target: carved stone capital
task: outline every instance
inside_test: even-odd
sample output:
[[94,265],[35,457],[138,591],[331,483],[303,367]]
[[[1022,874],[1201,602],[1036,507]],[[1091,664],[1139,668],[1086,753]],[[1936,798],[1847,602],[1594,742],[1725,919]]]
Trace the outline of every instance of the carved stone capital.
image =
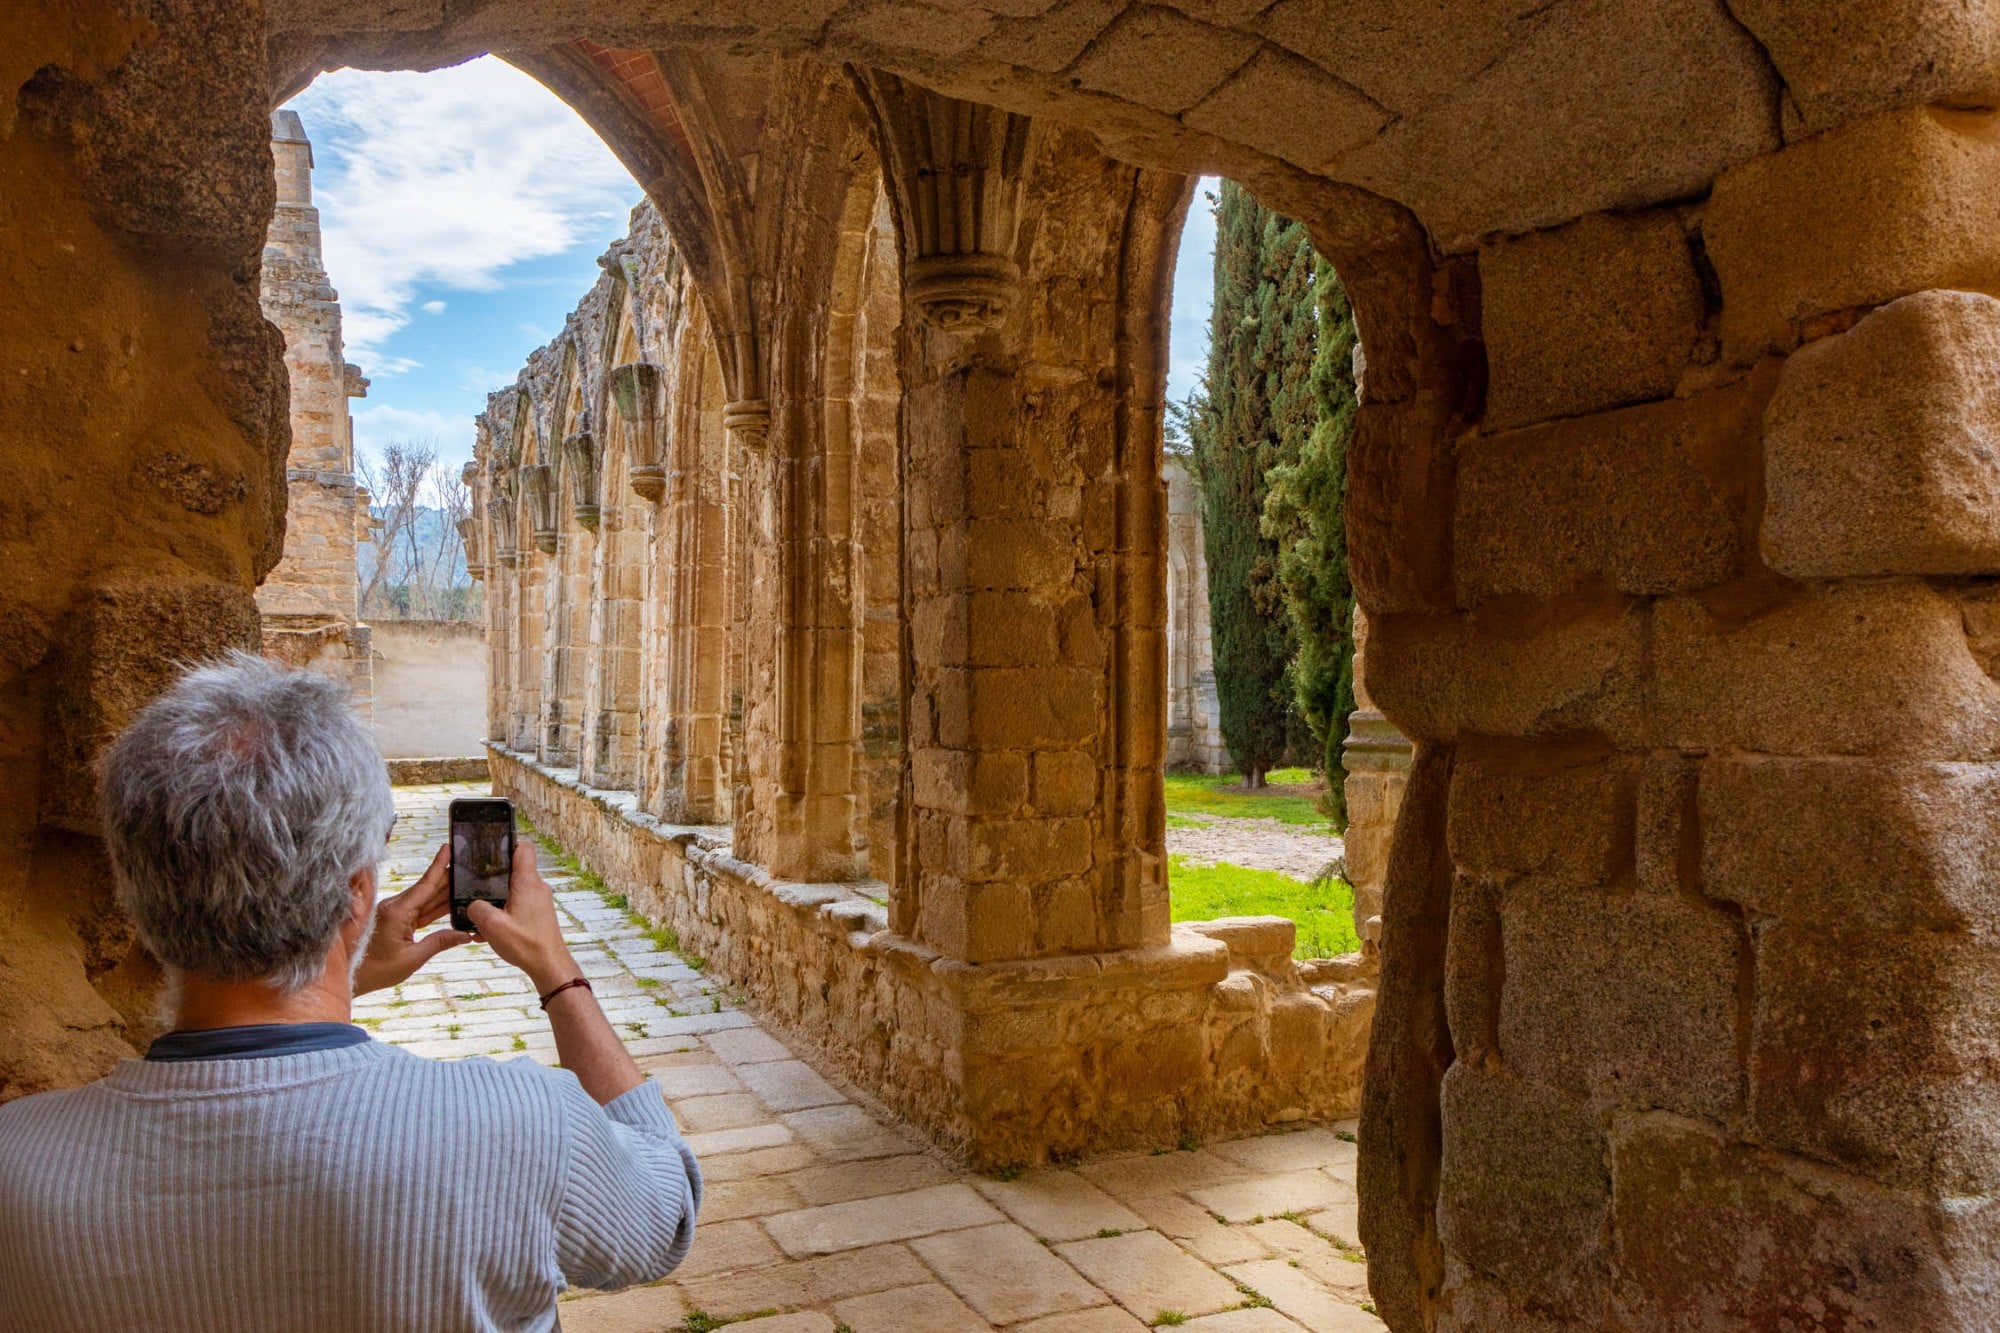
[[617,365],[609,373],[612,400],[625,447],[629,481],[635,493],[653,503],[662,499],[665,487],[661,407],[665,377],[663,368],[647,361]]
[[532,539],[536,549],[551,555],[557,550],[559,525],[557,518],[553,470],[548,464],[528,464],[519,468],[519,475],[528,504],[532,528]]
[[488,501],[488,513],[493,536],[494,558],[500,565],[511,568],[518,564],[518,552],[515,529],[515,513],[513,501],[503,495],[495,495]]
[[650,502],[658,502],[665,495],[666,469],[655,463],[631,467],[629,477],[632,489],[644,499]]
[[1004,319],[1020,282],[1020,269],[1012,258],[992,254],[957,254],[919,257],[908,264],[907,298],[923,317],[942,332],[957,334],[973,333],[999,325]]
[[722,409],[723,426],[738,443],[752,450],[762,450],[768,442],[771,419],[769,403],[760,399],[745,399],[726,403]]
[[599,527],[601,512],[599,500],[599,467],[600,453],[595,434],[586,426],[565,438],[563,447],[570,464],[573,492],[573,513],[578,522],[593,531]]

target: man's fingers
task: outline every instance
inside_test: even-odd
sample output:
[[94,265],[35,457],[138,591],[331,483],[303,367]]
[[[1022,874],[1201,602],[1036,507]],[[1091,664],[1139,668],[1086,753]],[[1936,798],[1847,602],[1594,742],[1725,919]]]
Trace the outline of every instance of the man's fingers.
[[510,870],[510,888],[525,886],[538,886],[544,883],[539,873],[534,845],[530,843],[524,846],[517,840]]
[[433,909],[448,891],[448,847],[441,845],[424,873],[408,888],[383,902],[377,912],[411,918],[413,925],[421,926],[438,918],[443,913]]
[[440,844],[430,864],[412,887],[411,893],[427,889],[433,891],[441,890],[448,880],[449,862],[449,844]]
[[466,903],[465,914],[473,923],[476,931],[482,935],[488,934],[490,926],[497,921],[505,921],[505,912],[486,899],[473,899]]
[[422,950],[422,958],[426,961],[451,948],[471,942],[475,937],[472,933],[448,929],[425,936],[418,944]]
[[428,925],[446,915],[449,909],[449,883],[447,877],[441,877],[428,887],[421,881],[406,892],[412,901],[413,925],[419,927]]

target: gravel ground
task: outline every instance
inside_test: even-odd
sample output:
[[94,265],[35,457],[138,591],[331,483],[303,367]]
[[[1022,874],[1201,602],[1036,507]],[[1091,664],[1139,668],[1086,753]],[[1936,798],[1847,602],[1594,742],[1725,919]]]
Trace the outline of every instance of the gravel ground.
[[1272,819],[1250,819],[1191,814],[1176,816],[1176,821],[1189,821],[1194,827],[1168,827],[1165,838],[1169,854],[1187,857],[1193,863],[1207,865],[1226,863],[1250,868],[1276,871],[1310,882],[1332,859],[1344,853],[1343,839],[1330,834],[1313,832]]

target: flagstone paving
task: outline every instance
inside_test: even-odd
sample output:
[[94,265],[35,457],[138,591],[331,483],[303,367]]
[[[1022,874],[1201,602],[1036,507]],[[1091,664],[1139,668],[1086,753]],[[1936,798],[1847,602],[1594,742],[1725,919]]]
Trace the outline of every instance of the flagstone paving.
[[[666,1282],[614,1294],[574,1293],[561,1304],[568,1333],[659,1333],[729,1324],[732,1333],[944,1333],[1123,1333],[1164,1323],[1200,1333],[1361,1333],[1386,1327],[1369,1311],[1356,1231],[1352,1124],[1318,1127],[1160,1154],[1116,1157],[997,1178],[958,1171],[927,1151],[917,1136],[879,1120],[760,1027],[728,990],[544,849],[537,852],[580,966],[632,1052],[660,1088],[705,1169],[706,1199],[689,1260]],[[552,1038],[526,981],[481,945],[452,951],[397,989],[358,1001],[356,1019],[384,1038],[425,1056],[556,1059]],[[452,784],[397,789],[400,820],[382,871],[383,891],[400,891],[421,874],[445,836],[446,804],[456,796],[485,794],[482,786]]]

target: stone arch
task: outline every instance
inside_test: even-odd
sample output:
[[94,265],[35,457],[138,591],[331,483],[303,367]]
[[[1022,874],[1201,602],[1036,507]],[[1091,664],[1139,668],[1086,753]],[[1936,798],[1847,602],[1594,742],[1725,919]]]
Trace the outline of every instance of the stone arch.
[[591,570],[598,547],[596,529],[581,522],[576,501],[580,465],[567,445],[585,419],[584,374],[574,333],[567,330],[552,349],[560,368],[546,406],[547,417],[541,453],[550,470],[550,511],[555,541],[547,572],[548,601],[544,655],[544,715],[540,753],[545,762],[570,769],[580,765],[585,683],[591,609]]
[[[2000,703],[1967,635],[1965,575],[1993,572],[1984,501],[1972,500],[1965,548],[1931,542],[1944,500],[1900,490],[1857,496],[1800,400],[1812,384],[1920,385],[1945,417],[1975,396],[1955,354],[1885,370],[1875,339],[1899,348],[1973,345],[1946,289],[1990,290],[2000,262],[1987,215],[1992,32],[1978,15],[1940,23],[1903,5],[1856,6],[1837,23],[1797,6],[1711,3],[1477,6],[1441,34],[1422,5],[1368,12],[1299,0],[1259,8],[1068,5],[1017,18],[967,4],[802,6],[718,30],[709,11],[672,6],[274,4],[259,9],[157,8],[143,31],[106,3],[23,33],[0,154],[46,188],[17,206],[48,244],[7,262],[25,285],[0,324],[7,361],[27,369],[26,437],[66,438],[69,468],[28,476],[28,510],[62,501],[73,540],[9,551],[5,703],[23,739],[6,765],[37,805],[7,826],[5,900],[34,906],[18,939],[50,966],[0,975],[26,1054],[7,1053],[9,1086],[37,1086],[109,1059],[149,984],[98,909],[44,910],[45,884],[102,884],[88,830],[89,757],[164,677],[119,678],[100,664],[173,660],[249,637],[249,586],[278,559],[284,397],[250,282],[269,198],[264,96],[338,63],[429,68],[490,49],[570,59],[576,94],[654,192],[708,215],[687,237],[743,435],[757,433],[774,214],[746,195],[739,113],[801,62],[854,63],[950,97],[1065,123],[1128,163],[1229,174],[1311,227],[1353,292],[1369,366],[1352,466],[1350,535],[1378,705],[1419,740],[1386,891],[1384,961],[1363,1137],[1363,1223],[1378,1306],[1393,1327],[1699,1326],[1702,1310],[1768,1323],[1824,1296],[1841,1320],[1941,1329],[1992,1324],[1991,1286],[1974,1265],[1992,1227],[1948,1201],[1990,1193],[1990,1081],[1964,1032],[1993,982],[1959,888],[1978,879],[1984,841],[1932,819],[1931,782],[1984,781]],[[1879,810],[1908,876],[1848,893],[1841,868],[1799,884],[1788,867],[1849,835],[1853,806]],[[1922,468],[1956,465],[1954,428],[1915,434],[1871,413],[1916,410],[1890,393],[1854,395],[1855,438]],[[206,515],[139,477],[163,429],[239,498]],[[989,371],[928,350],[916,407],[938,416]],[[1846,631],[1864,617],[1908,648],[1857,663]],[[150,372],[121,403],[103,401],[112,347]],[[627,53],[664,50],[661,85],[620,75]],[[1741,1237],[1771,1227],[1777,1258],[1746,1275]],[[1866,974],[1840,965],[1843,931],[1875,945]],[[69,431],[74,402],[104,406]]]
[[513,748],[539,755],[545,742],[544,702],[548,588],[542,541],[554,542],[546,494],[554,483],[547,473],[536,402],[525,387],[503,394],[509,414],[506,425],[509,443],[505,501],[511,510],[517,552],[509,599],[512,603],[509,681],[511,700],[510,743]]
[[906,646],[900,596],[902,519],[898,407],[901,389],[895,361],[901,312],[900,265],[892,214],[879,179],[858,181],[849,193],[840,222],[843,239],[829,303],[827,433],[829,453],[846,440],[855,466],[849,490],[857,571],[852,579],[859,702],[855,787],[866,856],[859,861],[870,877],[895,883],[906,777],[902,724]]
[[639,359],[639,322],[634,313],[639,299],[631,290],[631,275],[615,261],[605,269],[609,284],[606,317],[591,371],[595,391],[591,403],[592,451],[596,460],[599,534],[598,555],[593,571],[589,639],[591,665],[585,691],[585,734],[580,761],[581,779],[600,788],[638,790],[639,752],[644,728],[641,679],[647,503],[631,486],[629,450],[619,447],[613,369]]

